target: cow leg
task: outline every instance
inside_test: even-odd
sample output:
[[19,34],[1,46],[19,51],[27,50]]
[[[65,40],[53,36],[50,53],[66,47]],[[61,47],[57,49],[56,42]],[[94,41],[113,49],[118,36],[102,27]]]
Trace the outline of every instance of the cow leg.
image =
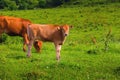
[[[0,27],[0,37],[2,38],[2,35],[3,31]],[[1,38],[1,43],[2,41],[2,40]]]
[[55,44],[56,52],[56,58],[59,62],[60,58],[60,55],[61,45]]
[[28,49],[27,56],[30,57],[31,55],[31,51],[33,43],[33,40],[31,40],[28,45]]
[[26,52],[26,44],[24,40],[23,47],[23,51]]
[[23,45],[23,51],[26,52],[26,45],[30,44],[29,43],[29,41],[26,33],[23,37],[24,42]]

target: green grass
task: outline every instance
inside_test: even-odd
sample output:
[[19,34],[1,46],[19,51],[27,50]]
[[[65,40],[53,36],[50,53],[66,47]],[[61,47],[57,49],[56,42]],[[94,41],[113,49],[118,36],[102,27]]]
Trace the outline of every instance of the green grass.
[[[20,17],[29,19],[33,22],[35,23],[48,24],[68,24],[73,26],[73,27],[70,31],[70,33],[65,43],[62,47],[61,54],[61,59],[59,63],[57,63],[55,56],[56,56],[54,46],[52,43],[44,43],[42,49],[41,53],[36,53],[35,49],[33,47],[32,52],[32,56],[29,58],[26,57],[26,53],[22,51],[23,41],[21,37],[12,37],[4,35],[2,36],[6,42],[0,43],[0,79],[3,80],[120,80],[120,31],[120,21],[119,16],[120,18],[120,12],[119,5],[117,4],[111,4],[109,5],[89,7],[85,7],[63,8],[41,9],[35,10],[31,10],[9,11],[0,11],[0,14],[5,15]],[[105,38],[110,28],[112,29],[112,31],[109,38],[108,45],[108,50],[104,52],[104,46]],[[91,40],[91,36],[96,37],[97,44],[95,46]]]

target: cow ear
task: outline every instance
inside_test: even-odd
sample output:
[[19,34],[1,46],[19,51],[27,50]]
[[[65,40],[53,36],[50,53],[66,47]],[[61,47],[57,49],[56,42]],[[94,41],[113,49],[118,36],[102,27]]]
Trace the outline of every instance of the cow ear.
[[60,30],[60,27],[57,27],[58,30]]

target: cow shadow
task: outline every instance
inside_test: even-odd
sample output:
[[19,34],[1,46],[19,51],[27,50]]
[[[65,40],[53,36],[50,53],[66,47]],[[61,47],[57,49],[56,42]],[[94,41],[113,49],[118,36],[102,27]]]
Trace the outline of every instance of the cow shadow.
[[13,54],[15,55],[9,54],[11,55],[7,55],[6,58],[17,59],[17,60],[20,59],[25,59],[26,57],[27,56],[17,55]]
[[12,58],[16,59],[25,59],[27,57],[25,56],[17,56]]

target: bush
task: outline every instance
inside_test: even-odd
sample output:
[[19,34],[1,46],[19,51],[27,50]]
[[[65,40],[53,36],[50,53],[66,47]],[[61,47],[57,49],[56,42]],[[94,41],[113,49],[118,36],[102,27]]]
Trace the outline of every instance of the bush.
[[19,7],[17,6],[15,1],[8,0],[4,0],[4,5],[5,5],[4,9],[13,10],[15,10]]
[[0,0],[0,9],[12,10],[21,9],[30,9],[39,8],[43,8],[47,7],[47,8],[51,7],[55,7],[59,6],[63,4],[75,5],[90,6],[102,4],[111,3],[120,2],[119,0]]
[[19,8],[17,8],[21,10],[24,9],[28,9],[28,4],[25,2],[23,1],[19,3]]
[[3,9],[5,5],[4,0],[0,0],[0,9]]
[[5,42],[7,38],[7,35],[6,34],[2,34],[0,37],[0,43]]
[[18,2],[16,0],[16,3],[18,3],[19,6],[18,9],[33,9],[37,7],[39,2],[37,1],[39,0],[23,0],[19,1]]
[[32,9],[37,8],[37,7],[39,3],[39,1],[37,0],[29,0],[27,1],[28,5],[28,9]]
[[39,0],[39,2],[38,7],[43,8],[47,7],[46,6],[46,0]]
[[58,6],[62,4],[62,0],[47,0],[47,7],[54,7]]

